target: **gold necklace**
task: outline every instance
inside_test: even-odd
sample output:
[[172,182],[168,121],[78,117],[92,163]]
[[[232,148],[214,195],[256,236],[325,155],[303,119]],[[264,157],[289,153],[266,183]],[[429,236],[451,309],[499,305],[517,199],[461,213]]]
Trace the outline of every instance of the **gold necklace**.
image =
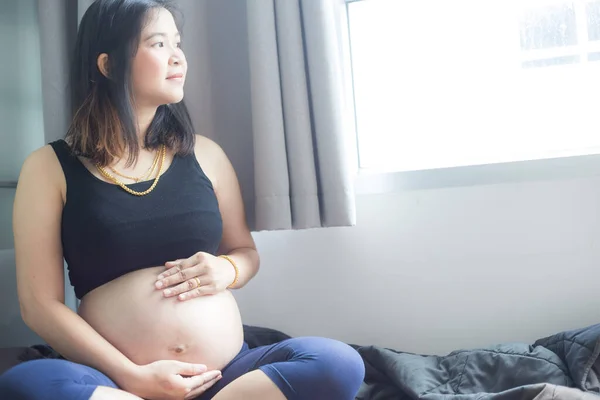
[[155,188],[158,182],[161,175],[162,169],[164,163],[166,152],[166,146],[162,144],[161,148],[160,153],[161,154],[159,167],[157,175],[151,187],[146,190],[141,192],[135,191],[127,187],[124,183],[120,181],[113,175],[98,164],[95,164],[97,168],[103,176],[118,185],[124,190],[132,195],[141,196],[147,195],[149,193]]
[[155,156],[152,164],[148,171],[141,176],[139,177],[134,177],[126,175],[123,174],[115,170],[114,168],[110,167],[109,168],[113,173],[127,179],[133,180],[137,183],[142,180],[145,180],[149,178],[153,172],[155,168],[160,157],[160,149],[158,150]]

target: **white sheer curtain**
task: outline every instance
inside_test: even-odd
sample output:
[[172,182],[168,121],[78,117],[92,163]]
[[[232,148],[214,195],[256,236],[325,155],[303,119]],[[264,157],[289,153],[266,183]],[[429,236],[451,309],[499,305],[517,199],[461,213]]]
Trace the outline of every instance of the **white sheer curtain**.
[[[22,322],[17,294],[14,246],[12,231],[12,213],[15,190],[12,186],[17,180],[20,169],[27,155],[44,144],[44,133],[41,82],[41,67],[38,23],[37,18],[37,5],[35,0],[0,0],[0,46],[3,55],[0,59],[0,305],[0,347],[24,346],[43,343],[42,339],[34,333]],[[73,305],[72,301],[67,290],[67,303]]]
[[41,87],[41,69],[36,4],[35,0],[2,0],[0,4],[0,45],[3,55],[0,59],[0,249],[8,249],[13,247],[12,228],[12,204],[14,197],[14,189],[7,187],[17,180],[20,168],[25,158],[30,152],[44,144],[44,135]]
[[[55,129],[48,129],[61,122],[52,112],[49,118],[44,118],[44,106],[52,108],[58,101],[43,102],[42,87],[42,78],[53,72],[46,64],[44,43],[40,43],[40,38],[47,40],[59,40],[55,37],[45,38],[40,35],[38,0],[0,0],[0,45],[5,56],[0,59],[0,248],[7,256],[13,253],[12,213],[15,190],[10,187],[16,181],[25,158],[33,151],[56,137]],[[14,268],[14,258],[5,256],[0,263],[0,291],[9,296],[16,284],[9,270]],[[75,297],[65,272],[65,289],[66,304],[75,308]],[[55,90],[62,91],[66,89],[60,80],[52,79]],[[6,301],[1,302],[10,309],[19,306]],[[66,76],[67,70],[59,71]]]

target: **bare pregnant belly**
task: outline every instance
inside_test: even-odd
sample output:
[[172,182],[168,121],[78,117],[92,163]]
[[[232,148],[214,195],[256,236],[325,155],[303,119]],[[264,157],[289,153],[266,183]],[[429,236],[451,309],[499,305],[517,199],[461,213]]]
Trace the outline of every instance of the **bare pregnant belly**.
[[243,333],[241,317],[235,299],[229,290],[215,295],[200,297],[182,302],[174,298],[165,298],[160,290],[153,288],[157,276],[165,267],[155,267],[132,272],[102,286],[89,293],[82,299],[78,313],[85,320],[99,333],[114,346],[135,363],[141,365],[166,359],[205,364],[210,369],[222,369],[240,351],[243,341]]

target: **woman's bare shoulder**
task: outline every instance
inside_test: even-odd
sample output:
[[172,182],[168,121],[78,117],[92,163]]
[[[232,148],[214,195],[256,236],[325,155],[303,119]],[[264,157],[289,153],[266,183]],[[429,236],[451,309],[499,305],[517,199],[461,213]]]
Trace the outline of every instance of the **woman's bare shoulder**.
[[214,140],[200,134],[196,134],[195,150],[197,154],[203,157],[215,159],[219,158],[223,156],[223,151],[221,147]]
[[54,150],[51,145],[47,144],[31,152],[26,158],[22,166],[19,177],[19,184],[23,183],[29,186],[35,186],[44,191],[51,190],[59,190],[64,200],[66,193],[66,184],[64,174],[60,163]]
[[195,155],[201,167],[210,180],[215,184],[216,184],[219,179],[219,175],[222,168],[223,164],[228,162],[227,157],[220,145],[213,140],[205,136],[197,134],[196,136],[195,149]]

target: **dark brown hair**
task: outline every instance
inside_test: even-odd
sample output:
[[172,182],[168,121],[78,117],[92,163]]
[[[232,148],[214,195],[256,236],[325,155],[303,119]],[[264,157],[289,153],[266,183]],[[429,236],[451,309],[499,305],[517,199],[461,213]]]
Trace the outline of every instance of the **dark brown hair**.
[[[65,139],[76,154],[91,158],[92,162],[105,166],[128,151],[128,166],[136,161],[139,153],[136,118],[132,98],[131,64],[139,45],[141,32],[149,14],[153,9],[164,8],[172,13],[181,33],[181,19],[172,3],[167,0],[96,0],[87,10],[80,23],[73,58],[70,82],[73,118]],[[181,102],[159,106],[145,137],[144,148],[155,149],[164,144],[178,155],[192,154],[195,141],[194,128],[185,103]],[[101,73],[97,65],[98,55],[108,53],[109,80]]]

